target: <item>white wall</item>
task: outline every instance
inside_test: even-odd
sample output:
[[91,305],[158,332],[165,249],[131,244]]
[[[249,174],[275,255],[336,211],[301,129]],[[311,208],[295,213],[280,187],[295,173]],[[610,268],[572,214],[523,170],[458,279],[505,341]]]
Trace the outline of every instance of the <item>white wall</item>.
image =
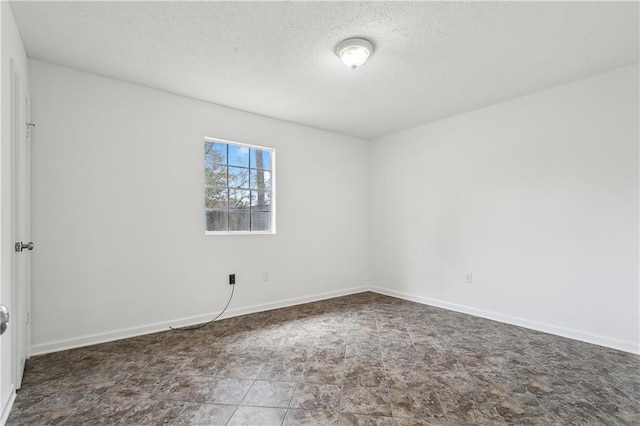
[[[374,140],[371,146],[371,274],[373,286],[391,294],[639,353],[639,336],[638,215],[639,196],[638,153],[638,66],[634,65]],[[473,273],[473,284],[463,283],[467,271]]]
[[[0,160],[0,185],[1,189],[0,206],[0,302],[8,307],[11,312],[15,312],[11,290],[13,241],[11,224],[12,208],[12,181],[11,160],[12,156],[11,139],[11,86],[12,82],[11,73],[11,59],[13,59],[16,71],[24,77],[21,83],[25,92],[27,88],[27,57],[9,3],[2,1],[0,5],[1,58],[0,63],[1,87],[0,91],[1,95]],[[14,394],[14,385],[12,375],[12,354],[13,324],[10,324],[0,341],[0,354],[2,361],[0,365],[0,424],[2,424],[9,411]]]
[[[228,295],[227,273],[239,276],[231,315],[360,290],[369,286],[387,293],[626,350],[639,352],[638,223],[638,66],[632,66],[382,138],[370,142],[244,113],[37,61],[30,61],[33,121],[38,125],[33,137],[33,237],[39,248],[33,253],[33,353],[40,353],[204,320],[221,309]],[[269,236],[204,237],[202,226],[202,139],[204,135],[276,147],[278,162],[278,235]],[[463,284],[465,272],[473,273],[473,284]],[[262,283],[262,271],[268,271],[272,280]]]
[[[195,323],[222,309],[229,294],[228,273],[237,274],[236,292],[230,310],[237,313],[311,299],[363,289],[367,284],[367,147],[365,141],[221,107],[31,59],[32,117],[37,126],[32,143],[33,238],[38,248],[33,253],[33,353],[38,353],[165,328],[169,324]],[[277,149],[277,235],[203,236],[203,141],[204,135],[272,147]],[[264,270],[271,276],[268,282],[261,281]]]

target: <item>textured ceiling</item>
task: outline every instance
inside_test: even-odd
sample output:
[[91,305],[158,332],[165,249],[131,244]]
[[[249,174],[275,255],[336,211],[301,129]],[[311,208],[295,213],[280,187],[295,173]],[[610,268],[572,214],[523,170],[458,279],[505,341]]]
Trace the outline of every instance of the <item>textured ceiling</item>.
[[[47,2],[12,2],[12,7],[29,56],[31,57],[271,117],[369,139],[550,87],[638,61],[638,3],[586,2],[156,2]],[[354,36],[369,38],[377,48],[368,63],[352,72],[334,54],[335,46],[343,39]]]

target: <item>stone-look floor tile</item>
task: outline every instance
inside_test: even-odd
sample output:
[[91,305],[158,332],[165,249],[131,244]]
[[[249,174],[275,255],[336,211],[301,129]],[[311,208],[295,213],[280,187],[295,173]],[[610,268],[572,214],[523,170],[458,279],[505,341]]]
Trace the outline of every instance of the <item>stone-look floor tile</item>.
[[479,388],[490,398],[497,400],[504,396],[517,396],[527,394],[529,393],[518,379],[517,376],[509,371],[499,370],[493,369],[495,370],[483,370],[479,373],[474,373],[473,377],[474,377]]
[[116,359],[107,364],[102,364],[98,370],[100,372],[104,372],[127,373],[132,374],[140,372],[144,370],[148,366],[152,358],[144,356],[139,358],[136,357],[120,359]]
[[[68,374],[68,371],[64,369],[56,368],[56,366],[52,366],[51,370],[41,369],[32,369],[28,368],[29,360],[27,360],[27,366],[23,374],[22,388],[32,388],[33,386],[37,386],[41,387],[42,383],[55,380]],[[38,364],[44,364],[42,361]]]
[[384,368],[379,364],[367,364],[351,363],[345,367],[344,376],[344,383],[351,385],[358,386],[375,387],[386,386],[387,384],[386,376]]
[[308,353],[307,362],[318,363],[343,363],[345,358],[345,349],[331,348],[324,347],[322,348],[318,348],[312,347]]
[[[467,347],[457,358],[467,371],[472,374],[485,372],[486,371],[492,371],[496,370],[501,371],[505,369],[504,365],[497,362],[485,353]],[[460,351],[460,348],[454,348],[455,351]]]
[[400,345],[392,342],[389,347],[385,346],[385,342],[381,342],[381,349],[382,357],[384,362],[392,362],[397,361],[407,363],[419,359],[420,355],[415,349],[411,343],[407,345],[404,344]]
[[403,332],[394,335],[398,335],[402,334],[404,337],[408,337],[406,328],[406,324],[399,317],[397,320],[389,321],[383,320],[378,317],[377,320],[378,329],[380,330],[381,339],[383,338],[386,340],[395,340],[395,339],[384,336],[388,333],[393,336],[395,332]]
[[63,425],[114,425],[132,409],[138,400],[131,398],[106,395],[96,401],[89,404],[64,421]]
[[560,420],[561,424],[572,425],[603,424],[615,424],[616,422],[610,417],[601,412],[582,398],[574,395],[557,395],[549,394],[539,399],[540,403],[553,415]]
[[410,367],[408,366],[399,366],[393,363],[385,363],[385,368],[386,376],[389,387],[398,388],[404,388],[411,389],[415,388],[426,389],[433,388],[432,380],[427,372],[419,366]]
[[554,424],[557,420],[543,407],[539,403],[534,397],[518,398],[509,397],[503,399],[490,401],[498,413],[507,423],[528,424],[534,424],[545,425]]
[[227,426],[242,425],[259,425],[263,426],[276,425],[281,425],[285,417],[287,410],[279,408],[240,406],[235,412],[227,424]]
[[340,417],[339,413],[335,411],[316,410],[289,409],[284,421],[283,426],[334,426],[339,424]]
[[220,364],[217,357],[212,355],[204,355],[196,357],[191,357],[182,364],[179,370],[174,373],[183,376],[189,375],[198,376],[214,376],[217,374]]
[[633,410],[623,410],[616,412],[612,415],[609,416],[609,418],[614,418],[615,422],[626,425],[636,425],[640,424],[640,413],[637,408]]
[[542,398],[551,395],[563,395],[572,393],[572,388],[567,384],[555,376],[551,374],[543,367],[539,368],[535,367],[521,367],[516,372],[517,379],[524,387],[528,391],[538,398]]
[[241,405],[259,406],[268,407],[281,407],[286,408],[288,407],[296,387],[296,382],[262,381],[256,380],[253,384],[244,398]]
[[393,417],[383,416],[363,415],[348,413],[343,413],[340,417],[340,426],[396,426]]
[[53,394],[49,392],[43,392],[32,386],[23,385],[23,387],[17,391],[17,395],[11,411],[11,416],[19,416],[24,411],[33,407]]
[[291,381],[298,381],[305,367],[305,363],[296,361],[291,362],[273,361],[265,363],[257,378],[259,380]]
[[371,345],[351,344],[347,345],[346,352],[346,360],[355,359],[362,363],[374,363],[382,361],[382,355],[378,345],[370,346]]
[[553,423],[554,419],[550,413],[541,405],[534,395],[527,391],[521,383],[517,380],[516,376],[506,372],[484,372],[476,376],[479,386],[498,413],[502,417],[509,423],[529,423],[544,424],[544,422]]
[[341,394],[340,386],[328,384],[298,383],[297,387],[290,403],[290,408],[295,408],[311,410],[323,410],[336,411],[339,409]]
[[427,368],[428,369],[432,368],[432,367],[445,361],[445,356],[439,352],[425,349],[417,346],[417,351],[420,357]]
[[60,392],[49,396],[33,406],[22,411],[10,414],[6,425],[54,425],[59,424],[64,420],[95,401],[98,397],[94,395],[86,395],[61,391]]
[[281,346],[292,347],[307,348],[307,349],[311,348],[314,342],[315,338],[309,336],[305,334],[295,334],[292,332],[284,337],[281,342]]
[[188,337],[184,340],[174,345],[174,349],[175,349],[174,353],[179,354],[187,355],[193,357],[208,356],[212,355],[211,350],[211,341],[205,337],[201,336],[191,335],[191,337]]
[[169,424],[183,426],[194,425],[205,426],[222,425],[226,425],[229,420],[236,410],[238,406],[232,405],[206,404],[185,403],[182,410],[178,412],[177,416]]
[[[395,424],[397,426],[459,426],[464,425],[472,426],[484,425],[481,423],[467,423],[459,421],[455,422],[445,418],[435,419],[422,419],[414,418],[403,417],[399,418],[394,418]],[[484,423],[488,426],[494,423]],[[500,425],[500,422],[495,424]]]
[[127,414],[119,421],[115,424],[123,426],[132,425],[150,425],[167,424],[177,419],[184,409],[185,403],[178,401],[156,400],[139,400]]
[[274,358],[284,362],[295,362],[306,363],[307,355],[309,351],[309,347],[303,347],[287,346],[282,344],[272,350],[272,357],[271,362]]
[[392,413],[394,417],[399,417],[422,418],[422,419],[433,418],[438,419],[446,416],[435,392],[421,389],[399,389],[391,388],[389,391],[390,396]]
[[475,402],[484,402],[486,399],[480,389],[475,379],[460,367],[460,369],[453,368],[449,371],[432,371],[428,373],[430,380],[429,388],[445,394],[461,395],[466,396],[472,395]]
[[178,377],[173,381],[169,381],[160,396],[167,399],[182,401],[202,403],[235,404],[236,405],[240,403],[246,394],[253,382],[251,380],[233,379],[203,376],[187,376],[183,377]]
[[379,333],[380,346],[382,350],[399,353],[404,352],[416,352],[409,333],[405,331],[406,332],[401,333],[397,331],[386,332],[382,329]]
[[253,380],[257,378],[263,366],[263,362],[255,359],[236,359],[228,362],[221,362],[216,375],[220,377],[240,379],[248,379]]
[[179,355],[169,355],[166,354],[152,357],[148,365],[144,368],[143,372],[147,373],[164,374],[171,374],[182,369],[184,365],[192,361],[191,357]]
[[371,387],[351,386],[345,385],[342,390],[341,411],[343,413],[363,414],[367,415],[392,416],[388,389],[385,387]]
[[341,331],[333,331],[325,333],[319,335],[313,345],[324,346],[329,344],[336,345],[346,346],[347,342],[346,335],[346,330]]
[[[445,425],[477,424],[640,424],[640,357],[634,355],[441,309],[367,292],[328,300],[222,320],[192,332],[165,332],[33,357],[27,361],[22,389],[18,393],[7,424],[99,423],[119,419],[121,424],[152,424],[172,421],[179,424],[224,424],[233,414],[255,381],[299,382],[289,404],[287,423],[336,423],[345,385],[345,404],[367,411],[366,398],[353,398],[355,385],[380,385],[368,388],[396,389],[395,422],[399,425],[441,424]],[[447,418],[397,417],[398,413],[417,416],[430,399],[401,407],[397,399],[404,394],[435,395]],[[357,413],[342,413],[343,424],[384,424],[392,421],[388,413],[380,417]],[[134,401],[127,412],[126,401]],[[329,411],[306,411],[315,408]],[[245,411],[253,406],[243,405]]]
[[161,399],[168,399],[176,401],[194,402],[203,403],[208,402],[209,392],[209,385],[216,379],[208,376],[176,376],[171,379],[168,379],[163,387],[158,390],[157,397]]
[[72,372],[61,376],[57,375],[51,378],[47,378],[45,373],[38,373],[41,380],[35,383],[23,383],[23,389],[27,389],[41,393],[50,395],[58,392],[62,389],[66,389],[72,386],[77,382],[84,379],[88,374],[83,372],[81,373]]
[[130,375],[126,373],[110,375],[104,373],[100,374],[94,374],[85,376],[71,384],[68,384],[65,388],[66,391],[81,393],[89,393],[99,395],[103,394],[114,386],[127,380]]
[[526,353],[520,353],[524,351],[518,348],[517,348],[512,348],[513,350],[509,350],[499,349],[500,356],[505,360],[505,364],[509,369],[515,370],[537,364],[534,358]]
[[468,396],[460,395],[445,397],[440,394],[438,394],[441,403],[449,420],[455,424],[484,425],[501,425],[506,423],[503,417],[499,415],[494,406],[487,402],[478,402],[473,399],[487,399],[483,396],[470,395]]
[[163,375],[140,373],[135,373],[118,382],[104,393],[115,396],[120,396],[136,398],[153,398],[165,384],[170,379]]
[[327,363],[307,363],[304,368],[303,372],[299,379],[301,382],[308,383],[328,384],[341,385],[343,381],[344,372],[344,368],[343,364]]
[[623,366],[618,370],[609,371],[606,377],[612,385],[619,389],[627,395],[640,395],[640,364],[636,367],[638,371],[628,371],[627,366]]
[[623,423],[640,424],[640,398],[637,396],[631,397],[614,387],[604,381],[596,380],[592,378],[592,382],[579,382],[577,386],[577,393],[600,411],[619,422]]
[[355,345],[375,347],[379,346],[379,339],[378,335],[377,330],[373,330],[364,332],[357,328],[352,328],[348,333],[346,339],[347,345]]
[[584,378],[589,376],[593,373],[583,368],[582,364],[576,363],[569,363],[565,365],[558,365],[553,367],[543,366],[545,368],[563,382],[576,389],[583,380],[584,382]]

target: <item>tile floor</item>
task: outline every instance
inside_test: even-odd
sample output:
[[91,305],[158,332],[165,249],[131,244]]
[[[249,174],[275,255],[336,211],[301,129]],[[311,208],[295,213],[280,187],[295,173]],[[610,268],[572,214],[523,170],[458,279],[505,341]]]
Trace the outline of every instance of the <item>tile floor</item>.
[[499,424],[640,424],[640,357],[626,353],[372,293],[364,293],[219,321],[195,332],[171,331],[40,356],[28,360],[24,381],[8,421],[8,425],[181,424],[259,425],[332,424],[348,425]]

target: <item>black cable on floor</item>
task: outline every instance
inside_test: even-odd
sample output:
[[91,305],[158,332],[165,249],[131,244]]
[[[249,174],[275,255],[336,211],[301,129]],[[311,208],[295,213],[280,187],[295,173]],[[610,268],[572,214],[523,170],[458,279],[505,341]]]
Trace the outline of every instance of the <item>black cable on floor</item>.
[[228,301],[221,313],[211,320],[205,323],[201,324],[197,326],[181,328],[175,328],[170,326],[169,328],[172,330],[177,331],[190,331],[199,329],[204,327],[210,324],[220,317],[227,309],[233,297],[234,293],[235,284],[232,284],[232,290]]

